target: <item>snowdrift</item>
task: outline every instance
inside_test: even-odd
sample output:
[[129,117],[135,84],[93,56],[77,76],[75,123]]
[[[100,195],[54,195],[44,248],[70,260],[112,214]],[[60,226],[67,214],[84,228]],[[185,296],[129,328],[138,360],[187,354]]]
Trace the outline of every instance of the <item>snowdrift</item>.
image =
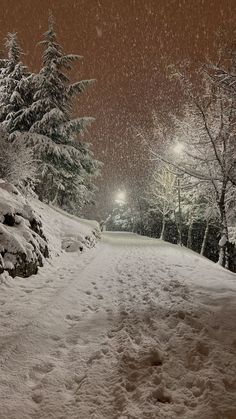
[[70,252],[82,251],[88,248],[94,247],[97,241],[101,237],[101,233],[99,225],[96,221],[82,219],[67,213],[59,208],[47,205],[37,200],[32,200],[31,203],[36,212],[40,213],[45,232],[48,242],[51,256],[58,255],[63,251]]
[[81,251],[86,248],[93,247],[99,237],[99,226],[96,222],[81,220],[42,203],[35,199],[27,200],[13,185],[0,179],[0,274],[6,271],[13,277],[17,276],[26,277],[37,273],[39,266],[43,266],[45,258],[52,257],[59,254],[63,251]]

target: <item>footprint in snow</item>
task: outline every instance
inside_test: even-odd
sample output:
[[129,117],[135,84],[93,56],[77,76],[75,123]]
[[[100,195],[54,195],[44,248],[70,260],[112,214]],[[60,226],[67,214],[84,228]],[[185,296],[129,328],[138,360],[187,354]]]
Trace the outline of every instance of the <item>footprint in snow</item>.
[[31,397],[33,401],[37,404],[39,404],[43,401],[44,397],[44,394],[42,388],[42,384],[41,384],[44,377],[48,374],[53,371],[55,365],[49,362],[41,362],[43,363],[36,364],[32,369],[29,375],[30,381],[29,379],[29,384],[33,391]]
[[209,356],[210,348],[207,343],[200,341],[199,340],[196,344],[196,349],[199,354],[203,356]]
[[53,370],[55,366],[52,362],[44,361],[43,362],[36,364],[32,369],[32,376],[39,375],[44,375],[49,373]]
[[29,372],[28,377],[28,383],[29,385],[32,389],[36,389],[40,384],[45,376],[53,371],[54,367],[55,367],[53,363],[47,361],[43,361],[34,365]]
[[[48,284],[54,281],[51,279],[47,279],[46,282]],[[63,276],[62,275],[62,277],[63,277]]]
[[64,351],[63,351],[59,349],[54,350],[56,351],[51,352],[51,355],[52,357],[58,359],[56,360],[62,359],[60,358],[64,355]]
[[161,404],[170,403],[172,402],[172,399],[170,393],[166,390],[161,387],[160,388],[153,390],[150,395],[150,399],[152,400],[156,403],[163,403]]
[[71,335],[73,336],[68,336],[66,340],[66,342],[70,345],[77,345],[78,343],[79,338],[78,337],[77,335]]
[[52,340],[57,342],[61,340],[61,337],[57,335],[52,335],[50,336]]
[[61,340],[58,344],[58,348],[65,349],[67,348],[67,346],[64,340],[62,342]]
[[66,320],[74,321],[78,321],[82,319],[81,318],[79,315],[71,314],[67,314],[66,316]]
[[95,360],[98,360],[102,358],[103,356],[103,355],[102,351],[98,350],[99,351],[94,352],[89,358],[87,361],[87,365],[91,365]]

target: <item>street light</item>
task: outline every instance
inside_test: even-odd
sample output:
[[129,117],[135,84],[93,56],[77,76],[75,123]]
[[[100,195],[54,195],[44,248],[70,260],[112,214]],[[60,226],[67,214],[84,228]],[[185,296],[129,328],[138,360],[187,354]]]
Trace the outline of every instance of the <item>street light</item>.
[[126,200],[126,192],[124,191],[118,191],[117,195],[116,196],[115,202],[119,204],[120,205],[124,205]]
[[[115,198],[115,202],[121,207],[121,206],[125,205],[126,201],[126,192],[121,190],[119,190],[116,194]],[[101,224],[102,231],[106,231],[106,226],[107,224],[110,220],[112,216],[112,210],[109,214],[105,220],[106,221],[102,221]]]

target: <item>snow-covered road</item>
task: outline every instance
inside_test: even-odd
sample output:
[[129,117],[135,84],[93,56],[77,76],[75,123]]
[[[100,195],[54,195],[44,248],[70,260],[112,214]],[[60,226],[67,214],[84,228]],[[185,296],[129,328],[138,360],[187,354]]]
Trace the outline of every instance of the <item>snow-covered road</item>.
[[64,254],[45,265],[38,275],[27,279],[15,278],[1,284],[0,297],[0,419],[176,419],[236,419],[236,277],[194,253],[159,241],[123,233],[105,233],[102,241],[96,248],[81,255],[77,253]]

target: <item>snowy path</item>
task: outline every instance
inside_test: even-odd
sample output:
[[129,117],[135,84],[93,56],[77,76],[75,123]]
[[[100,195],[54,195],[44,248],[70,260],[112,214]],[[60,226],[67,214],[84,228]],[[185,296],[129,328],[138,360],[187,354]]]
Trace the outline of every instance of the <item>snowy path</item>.
[[0,387],[0,419],[165,419],[236,419],[236,284],[235,275],[228,273],[194,254],[167,244],[129,234],[107,233],[96,248],[82,255],[65,254],[45,266],[38,275],[29,279],[15,279],[1,285],[0,298],[0,360],[1,364]]

